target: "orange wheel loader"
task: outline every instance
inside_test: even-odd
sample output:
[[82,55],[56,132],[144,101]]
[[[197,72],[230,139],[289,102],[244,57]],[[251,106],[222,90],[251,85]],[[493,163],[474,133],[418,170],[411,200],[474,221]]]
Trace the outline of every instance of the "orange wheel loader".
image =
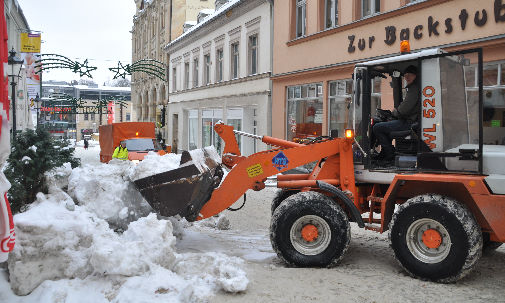
[[[475,266],[484,249],[493,249],[505,242],[505,146],[483,144],[483,126],[482,49],[475,49],[449,53],[437,48],[414,53],[398,55],[355,65],[353,79],[353,97],[347,108],[347,128],[341,137],[319,137],[302,144],[266,136],[260,137],[233,130],[231,126],[217,124],[214,129],[225,142],[221,164],[213,163],[200,170],[191,164],[191,159],[176,170],[136,181],[137,187],[154,209],[167,216],[179,214],[191,221],[210,217],[221,212],[237,201],[249,189],[262,190],[268,177],[277,175],[277,187],[281,189],[273,201],[270,234],[272,246],[280,258],[290,265],[309,267],[329,267],[337,264],[345,254],[351,239],[350,222],[356,222],[356,227],[382,233],[389,230],[391,245],[400,264],[413,277],[439,282],[453,282],[468,274]],[[380,104],[371,98],[371,84],[375,76],[402,83],[402,71],[412,64],[418,69],[419,117],[407,130],[390,133],[395,146],[393,163],[384,164],[374,158],[378,147],[372,131]],[[273,148],[246,157],[241,155],[236,139],[237,135],[253,137],[269,145]],[[311,172],[303,174],[281,174],[286,171],[311,162],[317,163]],[[479,87],[465,87],[465,73],[474,69]],[[402,92],[400,84],[393,94],[401,96]],[[173,194],[183,187],[184,197]],[[230,170],[223,180],[223,169]]]

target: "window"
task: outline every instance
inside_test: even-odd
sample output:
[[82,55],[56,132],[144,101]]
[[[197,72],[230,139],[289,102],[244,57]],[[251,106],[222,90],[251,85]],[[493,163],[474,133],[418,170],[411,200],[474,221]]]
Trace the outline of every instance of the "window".
[[197,149],[198,133],[198,110],[189,110],[188,113],[188,150],[192,150]]
[[287,108],[287,139],[298,142],[308,138],[313,138],[322,135],[323,112],[322,91],[322,84],[319,83],[315,84],[308,84],[288,87]]
[[176,67],[174,67],[172,73],[172,83],[173,91],[177,91],[177,71]]
[[208,55],[204,55],[204,65],[205,63],[204,69],[205,67],[204,74],[204,84],[207,85],[210,83],[210,71],[211,67],[210,54],[206,54]]
[[223,50],[222,48],[216,51],[216,62],[217,60],[216,69],[216,82],[219,82],[223,80]]
[[184,65],[184,71],[185,75],[184,82],[184,88],[187,89],[189,88],[189,80],[190,82],[189,73],[189,62],[186,62]]
[[[233,129],[238,131],[242,131],[243,115],[243,109],[241,108],[233,108],[227,110],[227,125],[233,126]],[[242,154],[242,136],[238,135],[236,135],[236,138],[239,148]]]
[[362,8],[362,17],[364,17],[380,12],[380,0],[361,0]]
[[248,44],[249,52],[248,50],[249,56],[248,60],[249,62],[249,75],[253,75],[258,73],[257,69],[258,63],[258,56],[257,49],[258,37],[257,35],[253,35],[249,37],[249,46]]
[[218,121],[223,119],[223,114],[222,109],[210,109],[206,110],[202,110],[202,146],[204,147],[212,145],[215,147],[218,152],[221,152],[222,141],[217,133],[215,132],[213,127]]
[[300,37],[305,36],[306,30],[306,0],[296,0],[296,38]]
[[239,77],[239,43],[237,42],[232,44],[231,45],[231,78],[234,79]]
[[126,113],[126,120],[127,122],[131,120],[131,114],[130,113]]
[[325,10],[325,28],[330,28],[334,27],[338,25],[338,0],[324,0],[326,1]]
[[340,137],[344,135],[345,128],[348,128],[347,119],[349,112],[349,105],[351,101],[352,89],[352,80],[340,80],[338,81],[333,81],[329,83],[328,93],[329,109],[329,130],[337,130]]
[[88,120],[88,115],[86,112],[84,115],[84,120]]
[[[501,145],[505,145],[505,62],[490,62],[484,64],[483,69],[483,124],[484,128],[483,137],[484,144]],[[465,66],[466,93],[471,103],[477,103],[478,97],[478,71],[475,65]]]
[[193,62],[193,87],[198,87],[199,85],[199,62],[198,58],[195,58]]
[[94,121],[95,119],[95,115],[96,114],[92,113],[90,115],[90,120]]

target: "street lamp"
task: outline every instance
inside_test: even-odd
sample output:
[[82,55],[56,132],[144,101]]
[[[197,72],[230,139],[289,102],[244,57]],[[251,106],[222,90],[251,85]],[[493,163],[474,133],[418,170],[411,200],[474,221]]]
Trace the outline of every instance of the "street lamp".
[[19,75],[21,71],[22,63],[25,61],[21,60],[17,60],[16,57],[16,52],[13,47],[11,51],[9,51],[8,64],[11,65],[11,74],[7,76],[11,77],[11,81],[12,93],[11,93],[13,113],[13,128],[12,126],[13,134],[13,139],[15,139],[16,135],[16,88],[17,82],[15,81],[15,77],[19,78],[20,76]]
[[34,103],[35,101],[37,111],[37,115],[36,120],[37,118],[36,124],[36,128],[40,127],[39,126],[39,113],[40,105],[39,107],[40,98],[38,93],[37,93],[35,98],[34,99]]

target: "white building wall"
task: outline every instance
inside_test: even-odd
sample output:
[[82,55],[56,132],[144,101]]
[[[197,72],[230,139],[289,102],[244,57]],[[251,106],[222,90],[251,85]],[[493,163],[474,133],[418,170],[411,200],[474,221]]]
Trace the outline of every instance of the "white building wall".
[[[270,64],[271,44],[270,33],[271,29],[270,10],[270,4],[265,0],[245,1],[232,9],[232,14],[229,18],[223,14],[196,31],[189,33],[181,39],[171,44],[167,49],[171,59],[170,64],[170,79],[173,79],[174,66],[176,70],[177,91],[173,89],[172,82],[169,88],[169,101],[167,115],[167,124],[173,128],[174,114],[178,119],[178,132],[175,138],[171,129],[167,133],[168,143],[176,141],[179,150],[188,148],[188,111],[192,109],[198,109],[198,147],[202,147],[202,110],[209,109],[222,109],[223,113],[222,120],[227,124],[227,110],[231,108],[243,108],[242,131],[264,135],[270,134],[270,82],[269,78],[271,69]],[[258,60],[257,73],[249,76],[248,65],[248,45],[249,35],[258,34]],[[231,80],[231,43],[235,41],[239,41],[239,77]],[[223,47],[223,81],[216,84],[217,50]],[[210,85],[204,85],[205,77],[205,65],[204,58],[205,54],[210,54],[211,61],[210,78]],[[242,153],[249,154],[254,152],[252,138],[242,138],[243,142]],[[189,89],[184,89],[185,67],[185,62],[189,62]],[[198,58],[198,76],[199,86],[194,85],[194,58]],[[267,147],[258,141],[256,151],[262,150]]]

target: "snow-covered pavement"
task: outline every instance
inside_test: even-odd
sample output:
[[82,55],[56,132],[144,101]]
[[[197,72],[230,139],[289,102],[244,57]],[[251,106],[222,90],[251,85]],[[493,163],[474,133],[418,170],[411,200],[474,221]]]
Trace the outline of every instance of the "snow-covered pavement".
[[[360,229],[351,223],[352,235],[350,247],[341,263],[336,268],[291,268],[282,263],[272,250],[269,239],[270,203],[276,190],[269,188],[259,192],[248,191],[245,207],[237,212],[225,211],[221,216],[192,224],[151,214],[149,208],[128,184],[128,180],[137,173],[127,164],[101,164],[98,160],[98,147],[91,146],[87,151],[78,145],[76,153],[82,160],[82,167],[77,169],[63,168],[54,173],[52,191],[49,195],[39,195],[38,200],[30,210],[15,217],[17,228],[16,249],[9,263],[11,284],[6,269],[0,269],[0,302],[247,302],[505,302],[505,246],[483,255],[476,268],[469,276],[454,284],[438,284],[414,279],[408,276],[395,261],[386,235]],[[25,296],[17,296],[10,287],[17,291],[32,292]],[[241,199],[233,207],[243,204]]]

